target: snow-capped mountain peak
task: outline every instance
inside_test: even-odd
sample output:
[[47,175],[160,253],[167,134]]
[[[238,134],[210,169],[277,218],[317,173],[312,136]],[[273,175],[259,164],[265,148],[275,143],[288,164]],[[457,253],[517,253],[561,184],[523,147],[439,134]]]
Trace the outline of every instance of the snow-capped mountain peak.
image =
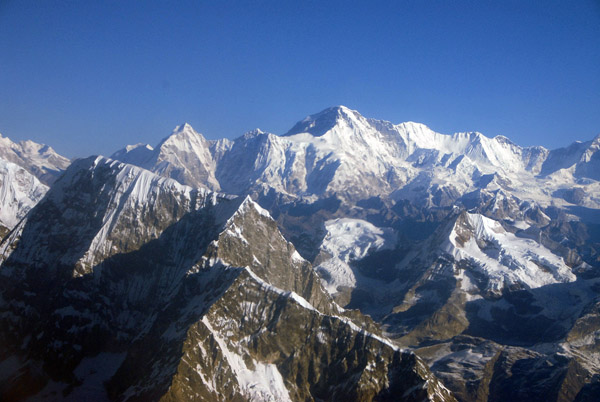
[[553,150],[549,152],[547,157],[543,163],[540,174],[543,176],[548,176],[561,170],[568,170],[572,168],[571,174],[576,177],[581,178],[589,178],[595,180],[600,180],[600,142],[600,134],[592,140],[584,142],[577,141],[566,147]]
[[182,183],[195,187],[203,187],[218,191],[220,187],[215,177],[216,166],[211,149],[217,142],[208,141],[203,135],[194,130],[190,124],[185,123],[175,127],[171,134],[163,139],[155,148],[145,145],[129,146],[114,153],[111,158],[142,167],[164,176],[172,178]]
[[[416,201],[426,199],[427,205],[448,205],[464,195],[481,188],[482,178],[496,173],[500,182],[520,199],[550,204],[549,194],[556,190],[536,178],[580,162],[586,149],[590,149],[587,162],[573,171],[567,179],[573,181],[578,177],[595,177],[591,143],[575,145],[565,151],[551,152],[542,147],[520,147],[504,136],[488,137],[478,132],[463,132],[450,135],[438,133],[423,124],[412,122],[393,124],[387,121],[365,118],[356,111],[343,106],[335,106],[309,116],[299,122],[282,137],[255,128],[234,140],[208,141],[188,124],[180,125],[152,151],[142,148],[113,154],[114,158],[143,167],[195,187],[205,187],[238,195],[250,192],[271,189],[290,197],[335,196],[350,200],[379,196]],[[431,199],[427,193],[435,193]]]
[[165,144],[176,144],[182,146],[182,143],[177,144],[177,142],[189,142],[185,145],[189,145],[189,143],[194,142],[202,141],[203,142],[207,141],[201,133],[197,132],[189,123],[184,123],[175,127],[170,135],[164,138],[159,144],[156,148],[159,148]]
[[249,139],[257,137],[262,135],[269,134],[258,128],[255,128],[255,129],[247,131],[242,137],[246,139]]
[[7,230],[12,229],[44,195],[49,187],[70,163],[68,159],[55,152],[49,145],[39,144],[29,140],[16,143],[0,134],[0,239],[6,234]]
[[358,121],[366,119],[356,111],[341,105],[328,108],[316,114],[307,116],[306,118],[300,121],[285,134],[285,136],[289,136],[301,133],[309,133],[316,137],[320,137],[338,125],[343,125],[352,126]]
[[29,140],[23,141],[16,143],[12,141],[7,137],[3,137],[0,133],[0,156],[6,160],[16,164],[20,166],[38,178],[43,183],[47,185],[51,184],[60,174],[65,169],[69,166],[70,160],[60,155],[49,146],[44,144],[40,144]]
[[186,131],[191,132],[195,132],[195,131],[191,125],[189,123],[185,122],[184,123],[176,126],[173,130],[173,134]]

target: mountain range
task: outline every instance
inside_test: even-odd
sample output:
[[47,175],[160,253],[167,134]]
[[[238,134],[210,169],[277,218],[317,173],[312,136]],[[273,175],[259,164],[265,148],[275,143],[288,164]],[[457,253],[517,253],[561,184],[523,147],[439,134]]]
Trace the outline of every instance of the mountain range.
[[440,400],[481,401],[520,400],[597,400],[600,394],[600,137],[556,150],[519,146],[502,136],[489,138],[479,133],[440,134],[419,123],[394,124],[365,117],[341,105],[304,118],[282,136],[255,130],[235,139],[208,140],[185,123],[156,145],[129,145],[107,158],[95,156],[70,162],[47,146],[0,137],[0,343],[0,394],[3,400],[83,400]]

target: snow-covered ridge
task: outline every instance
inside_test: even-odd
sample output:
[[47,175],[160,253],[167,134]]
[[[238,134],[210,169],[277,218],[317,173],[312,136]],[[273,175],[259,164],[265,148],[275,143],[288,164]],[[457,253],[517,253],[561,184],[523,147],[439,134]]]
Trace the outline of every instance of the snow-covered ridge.
[[489,280],[487,291],[494,293],[500,292],[503,287],[515,285],[530,288],[536,288],[550,284],[575,281],[576,277],[565,263],[562,257],[558,256],[534,240],[519,237],[506,231],[500,223],[479,214],[465,213],[459,216],[444,247],[446,252],[452,255],[457,261],[466,260],[472,264],[472,268],[485,275]]
[[[285,291],[274,286],[265,281],[257,275],[248,267],[242,268],[262,287],[285,298],[292,300],[301,307],[315,312],[320,315],[325,315],[314,307],[305,299],[296,293],[291,291]],[[365,335],[376,340],[381,343],[395,350],[401,350],[389,340],[379,336],[359,327],[348,318],[335,315],[333,317],[343,322],[347,325],[354,331]],[[340,307],[338,311],[344,311]]]
[[44,195],[48,189],[44,184],[40,183],[38,179],[23,168],[0,157],[0,225],[12,229],[36,204]]
[[154,150],[152,146],[143,143],[139,143],[134,145],[128,145],[124,148],[114,153],[111,158],[143,167],[148,163]]
[[314,307],[305,299],[303,297],[292,291],[286,291],[276,287],[267,282],[261,278],[252,271],[250,267],[244,267],[243,269],[262,287],[269,291],[273,292],[284,297],[292,300],[303,308],[314,311],[318,312],[318,310]]
[[[118,151],[113,157],[148,169],[162,175],[196,187],[202,186],[232,194],[244,194],[272,190],[291,198],[327,197],[332,195],[351,202],[375,196],[389,197],[393,199],[426,200],[427,206],[447,206],[465,194],[485,187],[487,182],[481,178],[497,174],[502,187],[512,192],[521,200],[534,201],[541,205],[552,205],[554,191],[571,186],[583,177],[595,179],[593,142],[551,152],[542,147],[520,147],[503,136],[489,138],[478,132],[468,132],[449,135],[435,132],[423,124],[409,122],[397,124],[364,117],[358,112],[341,105],[307,117],[299,122],[283,136],[253,130],[234,140],[209,141],[187,124],[179,126],[152,150],[144,145]],[[560,180],[548,180],[549,175],[565,168],[565,164],[578,165]],[[586,206],[600,207],[600,200],[588,199]]]
[[[159,237],[163,231],[176,222],[186,213],[218,203],[222,197],[216,193],[183,185],[174,180],[159,176],[139,167],[102,157],[92,157],[75,161],[48,192],[46,196],[31,213],[26,225],[19,225],[17,232],[3,247],[8,247],[22,232],[25,246],[15,258],[24,258],[33,252],[38,254],[36,261],[52,261],[56,259],[63,265],[77,267],[72,275],[85,275],[107,258],[116,254],[136,250],[144,244]],[[49,227],[54,232],[71,239],[69,244],[49,246],[47,240]]]
[[245,214],[251,209],[256,211],[258,214],[271,220],[272,218],[269,212],[252,200],[250,196],[231,198],[230,202],[219,205],[215,212],[215,218],[217,225],[219,225],[222,230],[229,228],[233,225],[236,218]]
[[[407,157],[420,149],[436,150],[443,154],[467,155],[477,163],[488,164],[504,169],[527,168],[523,164],[524,152],[530,149],[519,147],[503,136],[489,138],[478,132],[465,132],[448,135],[435,132],[424,124],[409,122],[394,124],[387,121],[365,118],[358,111],[342,106],[338,106],[308,117],[297,124],[286,136],[304,133],[314,134],[314,127],[332,124],[324,131],[316,136],[322,136],[328,133],[332,137],[351,136],[361,136],[360,140],[372,146],[378,142],[389,143],[395,142],[400,144],[400,157]],[[534,147],[539,150],[544,147]]]
[[[184,209],[195,209],[209,203],[213,205],[217,203],[217,194],[203,189],[196,189],[181,184],[174,180],[159,176],[149,171],[127,164],[98,156],[88,170],[92,171],[109,169],[115,178],[114,186],[109,190],[110,206],[102,219],[102,226],[94,238],[86,255],[82,258],[81,263],[91,267],[99,255],[103,258],[111,254],[113,249],[113,238],[118,239],[115,229],[123,215],[132,213],[141,218],[147,209],[147,205],[156,205],[160,197],[164,194],[171,194],[179,200]],[[157,237],[160,233],[160,228],[145,227],[150,237]],[[199,200],[202,205],[191,205]]]
[[267,210],[263,208],[257,203],[253,201],[251,197],[247,195],[243,199],[242,203],[240,205],[236,214],[242,214],[246,212],[250,208],[254,209],[260,215],[267,218],[272,219],[271,215]]
[[73,163],[73,168],[68,170],[61,179],[57,190],[52,191],[52,197],[61,197],[65,195],[60,189],[73,185],[80,177],[83,171],[89,171],[92,179],[97,176],[99,180],[104,179],[98,175],[96,171],[104,173],[106,175],[114,176],[114,186],[113,191],[120,196],[127,195],[128,202],[133,205],[136,204],[144,204],[162,188],[166,188],[175,192],[183,194],[189,199],[192,192],[199,192],[203,195],[210,193],[204,189],[196,189],[182,184],[172,179],[166,178],[134,165],[111,159],[101,156],[97,156],[84,159],[80,159]]

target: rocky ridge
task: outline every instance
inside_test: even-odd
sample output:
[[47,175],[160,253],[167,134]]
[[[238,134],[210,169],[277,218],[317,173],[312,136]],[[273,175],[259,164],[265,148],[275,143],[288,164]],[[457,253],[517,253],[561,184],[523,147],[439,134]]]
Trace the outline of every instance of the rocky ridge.
[[[122,400],[241,400],[395,399],[400,395],[408,400],[453,400],[451,395],[412,352],[400,350],[379,334],[376,326],[361,314],[339,308],[321,286],[315,271],[281,235],[268,213],[248,198],[233,198],[207,191],[194,189],[133,166],[98,157],[76,161],[54,185],[46,196],[2,243],[1,300],[3,381],[0,390],[4,400],[18,399],[33,395],[39,400],[100,398]],[[92,370],[100,364],[101,372]]]

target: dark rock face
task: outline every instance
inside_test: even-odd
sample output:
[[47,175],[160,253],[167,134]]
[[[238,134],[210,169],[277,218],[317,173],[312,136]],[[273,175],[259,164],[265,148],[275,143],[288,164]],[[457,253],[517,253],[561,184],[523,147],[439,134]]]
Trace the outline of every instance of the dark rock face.
[[4,260],[1,266],[0,333],[2,369],[0,389],[2,400],[22,400],[31,396],[41,400],[69,399],[124,400],[393,400],[455,400],[414,353],[399,350],[381,335],[375,323],[359,313],[340,309],[323,289],[314,270],[281,235],[276,224],[265,211],[247,197],[233,200],[216,194],[192,189],[133,167],[100,158],[93,158],[75,163],[34,210],[1,244]]

